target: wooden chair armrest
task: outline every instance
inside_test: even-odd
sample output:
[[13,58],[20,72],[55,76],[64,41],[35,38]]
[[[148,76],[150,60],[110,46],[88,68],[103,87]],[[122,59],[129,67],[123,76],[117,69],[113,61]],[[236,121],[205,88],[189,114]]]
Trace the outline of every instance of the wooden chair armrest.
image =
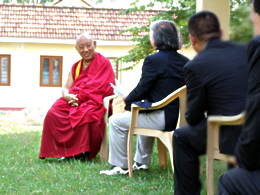
[[245,119],[245,112],[243,112],[239,114],[234,116],[209,116],[208,119],[208,123],[213,123],[217,124],[221,126],[222,125],[242,125],[244,123]]
[[212,158],[212,155],[216,156],[213,158],[217,159],[227,160],[228,159],[227,155],[224,155],[219,152],[219,145],[220,127],[223,125],[241,125],[244,123],[245,119],[245,112],[240,113],[240,114],[232,116],[209,116],[208,119],[208,124],[207,143],[207,156],[211,158],[212,160],[213,156]]
[[[147,109],[134,104],[131,105],[132,110],[134,108],[140,110],[156,110],[161,108],[165,106],[171,102],[175,99],[179,97],[182,92],[186,93],[186,87],[187,86],[184,86],[175,91],[170,94],[163,99],[157,102],[152,103],[152,105]],[[185,91],[183,91],[184,89]]]
[[114,94],[114,95],[104,97],[103,100],[104,107],[107,109],[106,114],[105,112],[104,119],[107,124],[108,118],[109,108],[109,104],[110,100],[111,100],[117,97],[118,96]]
[[[161,108],[165,106],[171,102],[175,99],[179,97],[180,103],[179,113],[179,117],[177,126],[183,125],[186,124],[186,119],[185,121],[184,113],[186,109],[186,86],[183,86],[170,94],[160,101],[153,103],[152,103],[151,107],[147,109],[134,104],[131,105],[131,118],[128,135],[128,148],[127,146],[128,159],[129,175],[131,178],[133,174],[132,165],[132,153],[133,135],[138,134],[138,135],[142,135],[156,137],[159,139],[158,146],[159,146],[158,150],[159,158],[160,165],[166,165],[168,161],[167,160],[167,152],[166,147],[167,149],[168,147],[171,158],[172,169],[174,169],[173,166],[173,159],[172,140],[172,136],[173,132],[163,132],[158,130],[154,130],[143,128],[138,128],[138,123],[139,111],[142,110],[156,110]],[[161,154],[159,153],[163,153],[163,155]]]
[[105,106],[108,110],[109,107],[109,104],[110,100],[111,100],[117,97],[118,96],[114,94],[114,95],[104,97],[103,100],[104,108]]
[[116,98],[118,96],[115,94],[113,95],[104,97],[103,101],[110,100]]
[[239,114],[234,116],[208,116],[208,122],[207,143],[207,181],[208,193],[209,195],[213,195],[214,193],[214,161],[215,159],[219,160],[228,161],[230,157],[229,155],[224,154],[220,153],[219,148],[219,146],[220,126],[225,125],[241,125],[244,123],[245,119],[245,112],[243,112]]

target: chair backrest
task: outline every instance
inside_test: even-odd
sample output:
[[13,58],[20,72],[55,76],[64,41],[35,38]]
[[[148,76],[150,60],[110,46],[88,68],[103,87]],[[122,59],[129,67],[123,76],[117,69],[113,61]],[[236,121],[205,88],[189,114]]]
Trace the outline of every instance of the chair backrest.
[[[150,110],[156,110],[161,108],[165,106],[174,100],[174,99],[179,98],[179,104],[180,108],[179,109],[179,113],[178,122],[176,128],[180,127],[181,126],[186,125],[187,123],[185,116],[186,108],[186,85],[184,85],[170,94],[160,101],[153,103],[149,109]],[[145,108],[141,108],[138,110],[145,110]]]
[[182,87],[180,92],[179,93],[179,106],[180,106],[179,110],[179,114],[177,126],[176,128],[178,128],[182,126],[187,124],[186,117],[185,119],[186,105],[186,86],[185,86],[183,87]]
[[243,111],[241,114],[233,116],[209,116],[208,119],[208,123],[207,144],[207,194],[210,195],[214,195],[214,159],[226,161],[231,157],[229,155],[221,154],[219,148],[219,143],[220,127],[224,125],[242,125],[244,122],[245,118],[245,114]]
[[214,159],[223,160],[227,160],[228,156],[228,155],[221,154],[219,150],[219,143],[220,127],[226,125],[224,126],[241,125],[244,123],[245,118],[245,114],[243,111],[242,113],[234,116],[209,116],[208,119],[208,131],[207,146],[207,150],[212,149],[210,148],[214,149]]
[[[172,169],[174,172],[173,161],[173,155],[172,136],[174,131],[163,131],[159,130],[142,128],[138,128],[138,118],[140,110],[146,110],[146,108],[141,107],[135,104],[131,104],[131,120],[128,135],[128,145],[127,143],[128,158],[129,176],[131,177],[133,176],[132,163],[132,153],[133,135],[141,135],[145,136],[156,137],[158,141],[157,143],[158,149],[159,163],[161,167],[165,167],[168,163],[167,154],[167,148],[169,151],[171,161]],[[176,90],[160,101],[153,103],[149,109],[150,110],[157,110],[165,106],[177,98],[179,98],[180,107],[179,108],[179,112],[178,125],[176,126],[181,126],[186,124],[185,114],[186,108],[186,85]]]

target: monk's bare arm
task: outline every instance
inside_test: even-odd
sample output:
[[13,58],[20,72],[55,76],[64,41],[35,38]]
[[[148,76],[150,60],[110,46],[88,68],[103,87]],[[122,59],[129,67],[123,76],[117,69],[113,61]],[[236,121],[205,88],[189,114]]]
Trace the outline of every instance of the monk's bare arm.
[[72,106],[78,106],[78,98],[76,96],[78,95],[74,94],[70,94],[69,91],[70,87],[72,86],[74,81],[73,80],[72,74],[70,70],[70,73],[69,73],[67,81],[65,85],[62,90],[62,95],[65,100]]

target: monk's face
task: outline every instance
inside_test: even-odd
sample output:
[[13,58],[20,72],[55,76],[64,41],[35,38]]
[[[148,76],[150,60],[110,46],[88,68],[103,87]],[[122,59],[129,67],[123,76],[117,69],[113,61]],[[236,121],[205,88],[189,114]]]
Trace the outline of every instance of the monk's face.
[[94,58],[95,54],[96,42],[83,35],[83,36],[80,37],[77,41],[77,43],[76,48],[78,52],[82,58],[84,62],[91,62]]

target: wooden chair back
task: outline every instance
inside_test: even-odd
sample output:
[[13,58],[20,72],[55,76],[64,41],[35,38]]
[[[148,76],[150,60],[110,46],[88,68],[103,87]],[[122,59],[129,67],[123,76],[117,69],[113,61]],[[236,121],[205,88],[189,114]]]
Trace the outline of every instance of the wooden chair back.
[[220,127],[224,125],[242,125],[244,122],[245,118],[245,114],[243,111],[241,114],[233,116],[209,116],[208,119],[207,150],[207,187],[208,195],[214,195],[214,160],[217,160],[228,161],[230,157],[231,156],[220,153],[219,147],[219,143]]
[[[108,121],[109,107],[110,101],[111,101],[115,98],[119,96],[116,94],[115,93],[115,89],[114,91],[114,95],[108,96],[103,99],[103,104],[106,109],[106,112],[104,116],[104,120],[106,125],[104,131],[104,136],[101,144],[100,153],[99,151],[100,155],[100,159],[102,163],[103,162],[107,161],[108,157],[108,152],[107,135],[107,125]],[[118,80],[116,78],[115,81],[116,85],[120,85]]]
[[[140,110],[147,110],[146,109],[132,103],[131,110],[131,119],[128,136],[127,150],[128,154],[128,160],[129,176],[131,177],[133,176],[132,163],[132,151],[133,135],[139,135],[155,137],[157,138],[158,153],[159,157],[160,166],[163,167],[167,166],[168,162],[167,157],[167,149],[169,152],[171,160],[172,169],[174,172],[173,161],[173,150],[172,141],[173,131],[166,131],[156,130],[152,129],[138,128],[138,116]],[[183,86],[170,94],[162,100],[154,103],[151,106],[148,110],[152,110],[156,110],[162,108],[177,98],[179,98],[180,106],[179,111],[179,115],[177,127],[187,124],[185,117],[186,105],[186,86]]]

